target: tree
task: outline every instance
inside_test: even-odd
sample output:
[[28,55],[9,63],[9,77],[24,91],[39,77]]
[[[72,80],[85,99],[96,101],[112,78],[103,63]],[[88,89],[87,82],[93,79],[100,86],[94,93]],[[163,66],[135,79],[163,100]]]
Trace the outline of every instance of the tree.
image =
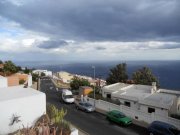
[[17,71],[22,71],[22,70],[21,66],[17,66],[16,69],[17,67]]
[[32,76],[32,80],[35,82],[39,81],[38,80],[38,76],[39,78],[38,74],[34,74],[33,72]]
[[4,61],[0,60],[0,64],[3,64],[3,62]]
[[108,78],[106,79],[107,83],[107,84],[111,84],[121,82],[126,82],[128,78],[126,67],[126,63],[122,63],[122,64],[115,65],[117,66],[111,69],[110,68],[110,72]]
[[75,90],[79,89],[80,86],[90,86],[90,82],[89,84],[88,80],[79,78],[78,77],[74,77],[71,82],[70,84],[71,88],[71,89]]
[[150,68],[146,67],[142,67],[144,68],[140,69],[137,71],[133,73],[132,78],[136,84],[148,85],[152,85],[152,82],[156,82],[156,83],[159,88],[160,85],[155,75],[154,76]]
[[16,66],[15,65],[12,61],[6,61],[4,64],[4,68],[3,68],[5,75],[8,74],[12,74],[17,72],[18,71]]
[[42,77],[46,76],[45,73],[42,72],[41,74],[41,78]]
[[26,67],[25,66],[24,73],[26,74],[28,74],[32,71]]

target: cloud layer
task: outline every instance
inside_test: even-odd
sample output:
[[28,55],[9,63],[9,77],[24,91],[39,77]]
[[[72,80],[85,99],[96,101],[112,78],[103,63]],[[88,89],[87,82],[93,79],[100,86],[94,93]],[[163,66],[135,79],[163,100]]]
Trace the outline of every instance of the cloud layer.
[[[9,51],[12,46],[12,52],[27,52],[31,53],[38,52],[42,53],[42,58],[48,52],[55,57],[62,54],[64,58],[68,58],[70,56],[64,56],[69,54],[73,57],[84,58],[89,50],[91,53],[96,54],[99,59],[103,58],[105,53],[113,56],[116,58],[118,54],[123,52],[124,57],[128,59],[129,51],[124,54],[124,50],[136,51],[137,53],[143,50],[149,50],[149,54],[153,50],[158,50],[159,53],[171,55],[173,50],[178,53],[175,56],[173,53],[173,59],[179,59],[180,39],[180,1],[178,0],[131,0],[100,0],[96,1],[72,0],[29,0],[25,1],[21,0],[4,0],[0,2],[0,17],[2,29],[0,27],[0,52],[4,52]],[[147,59],[155,59],[150,55],[143,58]],[[160,58],[157,53],[157,59],[161,59]],[[81,53],[77,57],[77,53]],[[167,52],[166,50],[172,50]]]

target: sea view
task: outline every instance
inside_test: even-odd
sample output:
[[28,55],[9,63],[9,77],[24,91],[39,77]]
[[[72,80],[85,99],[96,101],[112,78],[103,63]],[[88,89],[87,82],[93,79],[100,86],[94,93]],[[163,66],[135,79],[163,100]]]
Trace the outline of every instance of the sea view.
[[[1,110],[0,121],[0,135],[89,135],[154,135],[158,134],[167,135],[180,135],[180,13],[180,0],[69,0],[0,0],[0,106]],[[115,83],[120,81],[129,83]],[[100,90],[97,86],[101,86]]]
[[62,71],[66,71],[75,74],[91,76],[92,77],[93,76],[93,72],[92,65],[96,67],[96,77],[99,78],[106,79],[108,75],[109,71],[109,69],[120,63],[125,62],[127,63],[127,67],[129,78],[131,78],[132,73],[138,69],[144,66],[151,68],[152,72],[157,76],[160,82],[160,87],[163,88],[172,90],[176,90],[180,91],[180,61],[128,61],[100,62],[93,62],[85,63],[87,62],[77,63],[66,63],[64,64],[60,62],[54,62],[50,61],[52,62],[15,62],[18,64],[24,67],[26,66],[32,68],[41,69],[45,69],[50,70],[54,72]]

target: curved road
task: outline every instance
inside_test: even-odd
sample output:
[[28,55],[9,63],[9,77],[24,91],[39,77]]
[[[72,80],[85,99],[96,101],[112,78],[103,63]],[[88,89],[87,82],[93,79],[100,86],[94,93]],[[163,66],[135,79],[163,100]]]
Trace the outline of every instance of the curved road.
[[46,93],[47,103],[49,103],[53,104],[58,108],[62,108],[62,107],[67,110],[67,114],[65,118],[65,119],[69,121],[74,125],[81,129],[87,133],[91,135],[146,135],[147,133],[146,129],[144,128],[133,124],[127,127],[123,127],[111,122],[107,121],[105,116],[101,114],[96,112],[90,113],[86,113],[82,111],[78,110],[75,109],[75,105],[73,104],[68,104],[60,103],[58,97],[58,92],[56,91],[56,87],[49,78],[42,78],[41,81],[40,86],[41,84],[41,91]]

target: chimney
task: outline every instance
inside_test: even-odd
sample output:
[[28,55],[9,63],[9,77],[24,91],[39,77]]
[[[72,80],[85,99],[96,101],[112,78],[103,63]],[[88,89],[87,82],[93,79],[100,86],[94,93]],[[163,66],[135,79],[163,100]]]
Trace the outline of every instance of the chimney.
[[156,92],[157,92],[156,82],[152,82],[151,94],[155,93]]

